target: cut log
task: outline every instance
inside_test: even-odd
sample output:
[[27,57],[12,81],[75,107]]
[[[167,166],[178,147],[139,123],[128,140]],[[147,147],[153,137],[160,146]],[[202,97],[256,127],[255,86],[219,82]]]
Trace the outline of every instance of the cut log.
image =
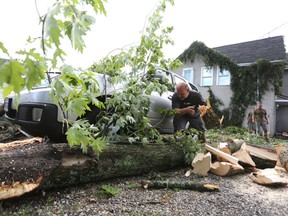
[[[5,186],[6,191],[10,186],[11,191],[6,193],[13,194],[13,183],[18,182],[22,184],[26,182],[37,182],[40,176],[42,179],[38,189],[45,189],[76,185],[89,182],[96,182],[108,179],[120,177],[140,175],[154,171],[163,171],[178,167],[185,167],[185,161],[182,146],[175,144],[152,144],[142,145],[140,144],[134,145],[126,143],[108,144],[99,157],[92,154],[83,154],[81,150],[77,148],[70,149],[66,143],[51,143],[46,140],[39,142],[35,140],[29,144],[25,142],[15,145],[15,143],[11,144],[6,144],[0,150],[0,180],[2,183],[2,190]],[[0,200],[8,198],[6,196],[2,196]],[[26,193],[23,189],[23,194]]]
[[249,176],[253,181],[259,184],[263,185],[272,186],[287,185],[288,183],[288,178],[287,174],[286,176],[278,172],[277,171],[276,169],[272,168],[268,168],[266,169],[251,173]]
[[242,145],[243,144],[245,143],[244,140],[238,139],[229,139],[226,141],[230,150],[231,154],[232,154],[240,149]]
[[[222,142],[218,145],[218,149],[223,152],[228,153],[226,154],[232,155],[232,154],[227,142]],[[218,161],[221,161],[226,162],[228,161],[224,158],[220,158],[222,157],[218,156],[216,157]]]
[[195,181],[183,181],[179,182],[171,181],[166,180],[168,181],[142,181],[141,183],[143,188],[146,189],[151,188],[160,189],[164,188],[175,189],[197,190],[198,191],[217,191],[219,190],[219,186],[218,185],[210,184],[195,183]]
[[274,168],[277,162],[278,156],[276,152],[275,148],[268,146],[270,147],[260,146],[256,146],[249,144],[246,143],[245,149],[248,151],[252,159],[255,163],[257,168],[263,169],[268,168]]
[[192,164],[193,169],[192,172],[198,175],[203,176],[208,176],[208,171],[210,170],[211,166],[211,153],[209,152],[205,154],[204,153],[200,153],[196,154],[195,158],[193,159]]
[[217,156],[221,158],[223,159],[221,160],[225,160],[233,164],[238,165],[238,159],[235,157],[224,152],[220,151],[220,150],[206,144],[205,145],[205,149],[207,150],[216,156]]
[[237,158],[239,159],[239,164],[244,167],[256,167],[256,165],[254,161],[252,159],[250,155],[247,151],[246,149],[242,148],[240,148],[240,149],[233,153],[232,155]]
[[279,154],[279,159],[280,163],[286,170],[288,173],[288,147],[284,148],[286,149],[282,149],[282,150]]
[[210,171],[212,173],[219,176],[228,176],[232,175],[237,174],[244,171],[244,169],[241,165],[237,164],[237,165],[227,162],[221,162],[217,161],[213,163],[212,163]]

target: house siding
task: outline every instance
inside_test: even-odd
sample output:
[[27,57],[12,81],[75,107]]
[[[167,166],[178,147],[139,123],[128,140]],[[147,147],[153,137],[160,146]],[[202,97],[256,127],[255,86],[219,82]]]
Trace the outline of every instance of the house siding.
[[287,96],[288,96],[288,69],[287,69],[284,74],[282,84],[282,89],[281,94]]
[[[281,103],[276,105],[276,123],[275,132],[277,133],[288,132],[288,99],[287,102],[281,104]],[[288,69],[286,69],[283,78],[281,95],[286,96],[285,98],[287,98],[288,96]],[[279,97],[279,98],[276,99],[284,99]]]

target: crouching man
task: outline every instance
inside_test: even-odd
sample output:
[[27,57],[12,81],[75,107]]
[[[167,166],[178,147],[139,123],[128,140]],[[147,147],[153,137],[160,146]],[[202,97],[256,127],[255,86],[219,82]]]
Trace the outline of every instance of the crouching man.
[[187,84],[183,82],[181,82],[176,85],[176,91],[173,96],[172,99],[172,109],[175,111],[176,115],[175,115],[173,120],[174,132],[184,130],[187,123],[188,122],[190,123],[189,128],[193,128],[198,130],[200,133],[200,137],[199,137],[202,142],[206,142],[205,133],[205,126],[204,122],[200,116],[199,105],[207,105],[206,101],[202,98],[202,95],[198,92],[190,90]]

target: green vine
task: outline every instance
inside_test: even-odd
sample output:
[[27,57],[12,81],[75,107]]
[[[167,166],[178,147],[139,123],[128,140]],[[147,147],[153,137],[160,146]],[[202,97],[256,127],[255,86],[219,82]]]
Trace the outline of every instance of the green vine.
[[203,60],[206,66],[211,66],[218,65],[222,69],[230,70],[231,76],[231,82],[230,86],[233,94],[229,107],[232,115],[227,124],[230,125],[241,126],[245,115],[246,108],[250,105],[255,105],[257,101],[261,101],[264,94],[268,89],[270,83],[274,86],[275,94],[279,94],[282,87],[282,82],[285,66],[284,62],[272,63],[265,59],[260,59],[256,62],[248,66],[242,67],[238,66],[236,62],[232,61],[229,57],[220,53],[213,49],[207,47],[203,42],[196,41],[189,46],[178,58],[180,61],[185,62],[189,61],[192,63],[197,59]]
[[213,108],[214,111],[217,116],[221,116],[223,113],[220,108],[220,107],[224,105],[223,101],[215,96],[210,87],[209,86],[208,92],[209,96],[208,101],[209,99],[210,104]]

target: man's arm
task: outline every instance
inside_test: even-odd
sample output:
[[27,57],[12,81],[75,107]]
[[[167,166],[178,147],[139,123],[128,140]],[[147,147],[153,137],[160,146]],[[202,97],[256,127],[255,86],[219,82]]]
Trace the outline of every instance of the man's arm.
[[202,93],[198,93],[199,95],[200,100],[199,105],[202,105],[207,106],[207,101],[203,99],[202,95],[200,94]]
[[266,110],[265,111],[265,115],[266,123],[268,124],[269,123],[268,118],[268,116]]
[[256,110],[254,110],[254,112],[252,114],[252,123],[256,122],[255,121]]
[[195,106],[187,106],[189,107],[181,108],[176,108],[172,109],[176,112],[177,115],[181,116],[185,114],[188,114],[192,116],[195,115]]

